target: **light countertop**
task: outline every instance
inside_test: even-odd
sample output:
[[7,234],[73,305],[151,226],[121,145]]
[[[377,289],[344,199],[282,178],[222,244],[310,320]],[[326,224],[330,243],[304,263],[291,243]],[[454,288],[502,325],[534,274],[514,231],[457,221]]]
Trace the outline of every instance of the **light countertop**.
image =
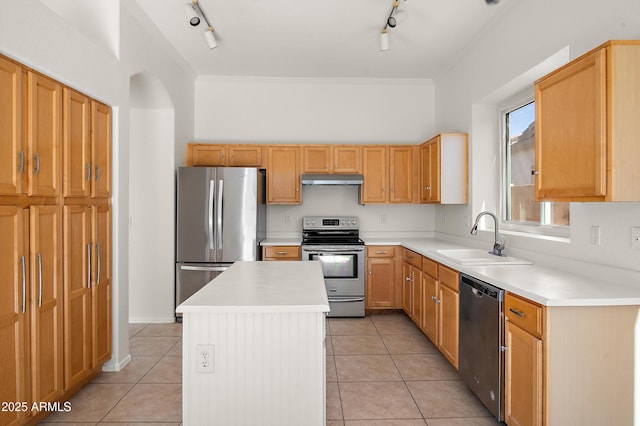
[[461,265],[439,254],[434,250],[470,248],[465,246],[434,238],[416,239],[401,239],[399,244],[395,238],[386,238],[364,239],[367,245],[401,245],[420,254],[449,267],[472,276],[510,292],[517,294],[546,306],[597,306],[640,305],[640,273],[635,283],[612,276],[609,281],[535,264],[527,265],[502,265],[480,266]]
[[236,263],[176,308],[177,313],[263,313],[286,312],[329,312],[329,305],[321,265],[317,262],[284,261],[272,262],[254,262],[242,261]]
[[301,238],[268,238],[260,242],[260,246],[301,246]]

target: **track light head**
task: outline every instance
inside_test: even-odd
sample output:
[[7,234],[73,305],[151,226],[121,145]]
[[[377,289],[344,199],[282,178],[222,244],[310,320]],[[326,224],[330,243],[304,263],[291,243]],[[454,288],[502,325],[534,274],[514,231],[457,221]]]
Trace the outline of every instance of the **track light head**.
[[200,18],[197,14],[193,3],[190,3],[185,5],[184,9],[187,17],[191,26],[198,26],[200,23]]
[[499,3],[499,0],[485,0],[487,5],[493,5]]

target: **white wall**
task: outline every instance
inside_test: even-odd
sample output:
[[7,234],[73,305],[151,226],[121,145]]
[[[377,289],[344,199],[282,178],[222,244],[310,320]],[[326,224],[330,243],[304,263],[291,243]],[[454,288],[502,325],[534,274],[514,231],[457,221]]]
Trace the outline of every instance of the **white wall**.
[[[500,160],[496,103],[522,88],[523,78],[528,78],[528,86],[533,84],[536,69],[548,59],[562,57],[562,49],[569,46],[564,63],[610,39],[640,39],[640,3],[636,0],[613,0],[605,5],[598,1],[568,0],[543,0],[532,2],[513,2],[508,4],[505,13],[470,46],[460,60],[436,81],[436,127],[438,131],[461,130],[470,132],[472,205],[466,206],[437,207],[436,228],[441,233],[490,242],[493,237],[492,233],[484,233],[478,237],[469,237],[468,219],[484,209],[496,212],[500,201],[499,190]],[[526,249],[556,257],[581,260],[595,264],[640,270],[640,252],[631,250],[630,241],[631,226],[640,226],[640,203],[571,203],[571,218],[570,242],[511,235],[507,236],[507,247]],[[590,245],[590,225],[601,226],[602,242],[600,246]]]
[[[159,35],[140,11],[134,0],[121,0],[119,31],[121,40],[126,40],[120,47],[120,59],[116,58],[111,50],[89,38],[66,20],[48,8],[38,0],[0,0],[0,52],[21,62],[112,106],[114,115],[113,141],[114,145],[113,250],[113,303],[113,358],[104,368],[117,369],[127,362],[129,354],[128,342],[129,238],[128,222],[129,218],[129,80],[132,75],[146,71],[156,75],[166,88],[176,109],[173,140],[183,141],[191,139],[193,134],[193,84],[194,76],[175,51],[171,51],[163,42],[164,38]],[[184,148],[175,149],[176,161],[184,161]],[[158,167],[152,163],[145,166],[152,168]]]
[[[434,86],[430,80],[328,79],[245,78],[201,76],[196,80],[195,111],[195,136],[198,141],[269,143],[366,143],[415,144],[426,140],[434,135]],[[284,236],[299,237],[302,217],[306,215],[352,215],[360,217],[363,234],[393,232],[397,235],[414,231],[434,232],[434,208],[430,206],[390,205],[358,205],[356,189],[341,187],[303,187],[303,204],[299,206],[268,206],[268,237]],[[381,215],[386,216],[383,224]]]

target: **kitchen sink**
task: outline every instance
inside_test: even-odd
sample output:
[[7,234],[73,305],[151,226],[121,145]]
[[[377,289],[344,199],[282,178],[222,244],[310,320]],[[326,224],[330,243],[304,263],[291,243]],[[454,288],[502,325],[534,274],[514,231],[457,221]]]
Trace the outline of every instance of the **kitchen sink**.
[[532,261],[509,256],[497,256],[490,253],[486,250],[478,249],[445,249],[441,250],[432,250],[436,254],[445,257],[456,263],[463,265],[477,266],[484,265],[520,265],[533,264]]

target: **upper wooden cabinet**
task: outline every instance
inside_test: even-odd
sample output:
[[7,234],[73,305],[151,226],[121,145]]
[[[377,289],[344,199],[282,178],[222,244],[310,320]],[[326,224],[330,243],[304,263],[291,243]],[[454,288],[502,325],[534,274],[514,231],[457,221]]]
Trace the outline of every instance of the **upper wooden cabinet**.
[[637,118],[640,113],[640,41],[611,41],[600,46],[539,80],[535,84],[536,117],[535,132],[536,163],[534,172],[537,200],[568,201],[640,201],[640,145],[637,138],[640,133],[640,122]]
[[362,163],[360,146],[350,145],[304,145],[302,148],[302,173],[362,173],[361,163]]
[[284,145],[272,145],[267,148],[267,202],[271,204],[298,204],[302,202],[301,197],[300,149],[300,146]]
[[372,145],[362,147],[363,170],[364,180],[362,195],[363,204],[372,203],[412,203],[414,199],[414,172],[417,167],[417,158],[414,151],[416,146],[402,145],[395,146],[379,145]]
[[29,195],[50,196],[55,196],[60,194],[62,182],[61,176],[62,164],[62,88],[60,84],[48,78],[33,72],[28,72],[28,138],[29,158],[31,162],[28,179]]
[[110,197],[112,193],[112,123],[112,111],[110,107],[92,99],[91,106],[92,135],[91,142],[91,162],[93,166],[93,174],[91,180],[91,196],[95,198],[99,197],[104,198]]
[[19,65],[0,57],[0,109],[0,194],[9,195],[19,194],[26,190],[26,181],[28,160],[26,146],[26,136],[22,125],[26,122],[26,117],[23,118],[23,108],[27,106],[24,97],[26,93],[26,86],[27,81],[26,74]]
[[424,143],[420,147],[420,159],[421,165],[419,198],[421,203],[458,204],[466,204],[468,200],[468,135],[464,133],[442,133]]
[[64,158],[63,187],[63,196],[68,197],[90,197],[92,168],[91,165],[91,133],[90,129],[91,119],[91,100],[86,96],[69,88],[63,88],[63,97],[64,122],[63,127],[63,154]]
[[259,145],[239,144],[199,144],[189,143],[187,150],[187,165],[192,166],[227,167],[263,167],[263,152],[264,146]]

